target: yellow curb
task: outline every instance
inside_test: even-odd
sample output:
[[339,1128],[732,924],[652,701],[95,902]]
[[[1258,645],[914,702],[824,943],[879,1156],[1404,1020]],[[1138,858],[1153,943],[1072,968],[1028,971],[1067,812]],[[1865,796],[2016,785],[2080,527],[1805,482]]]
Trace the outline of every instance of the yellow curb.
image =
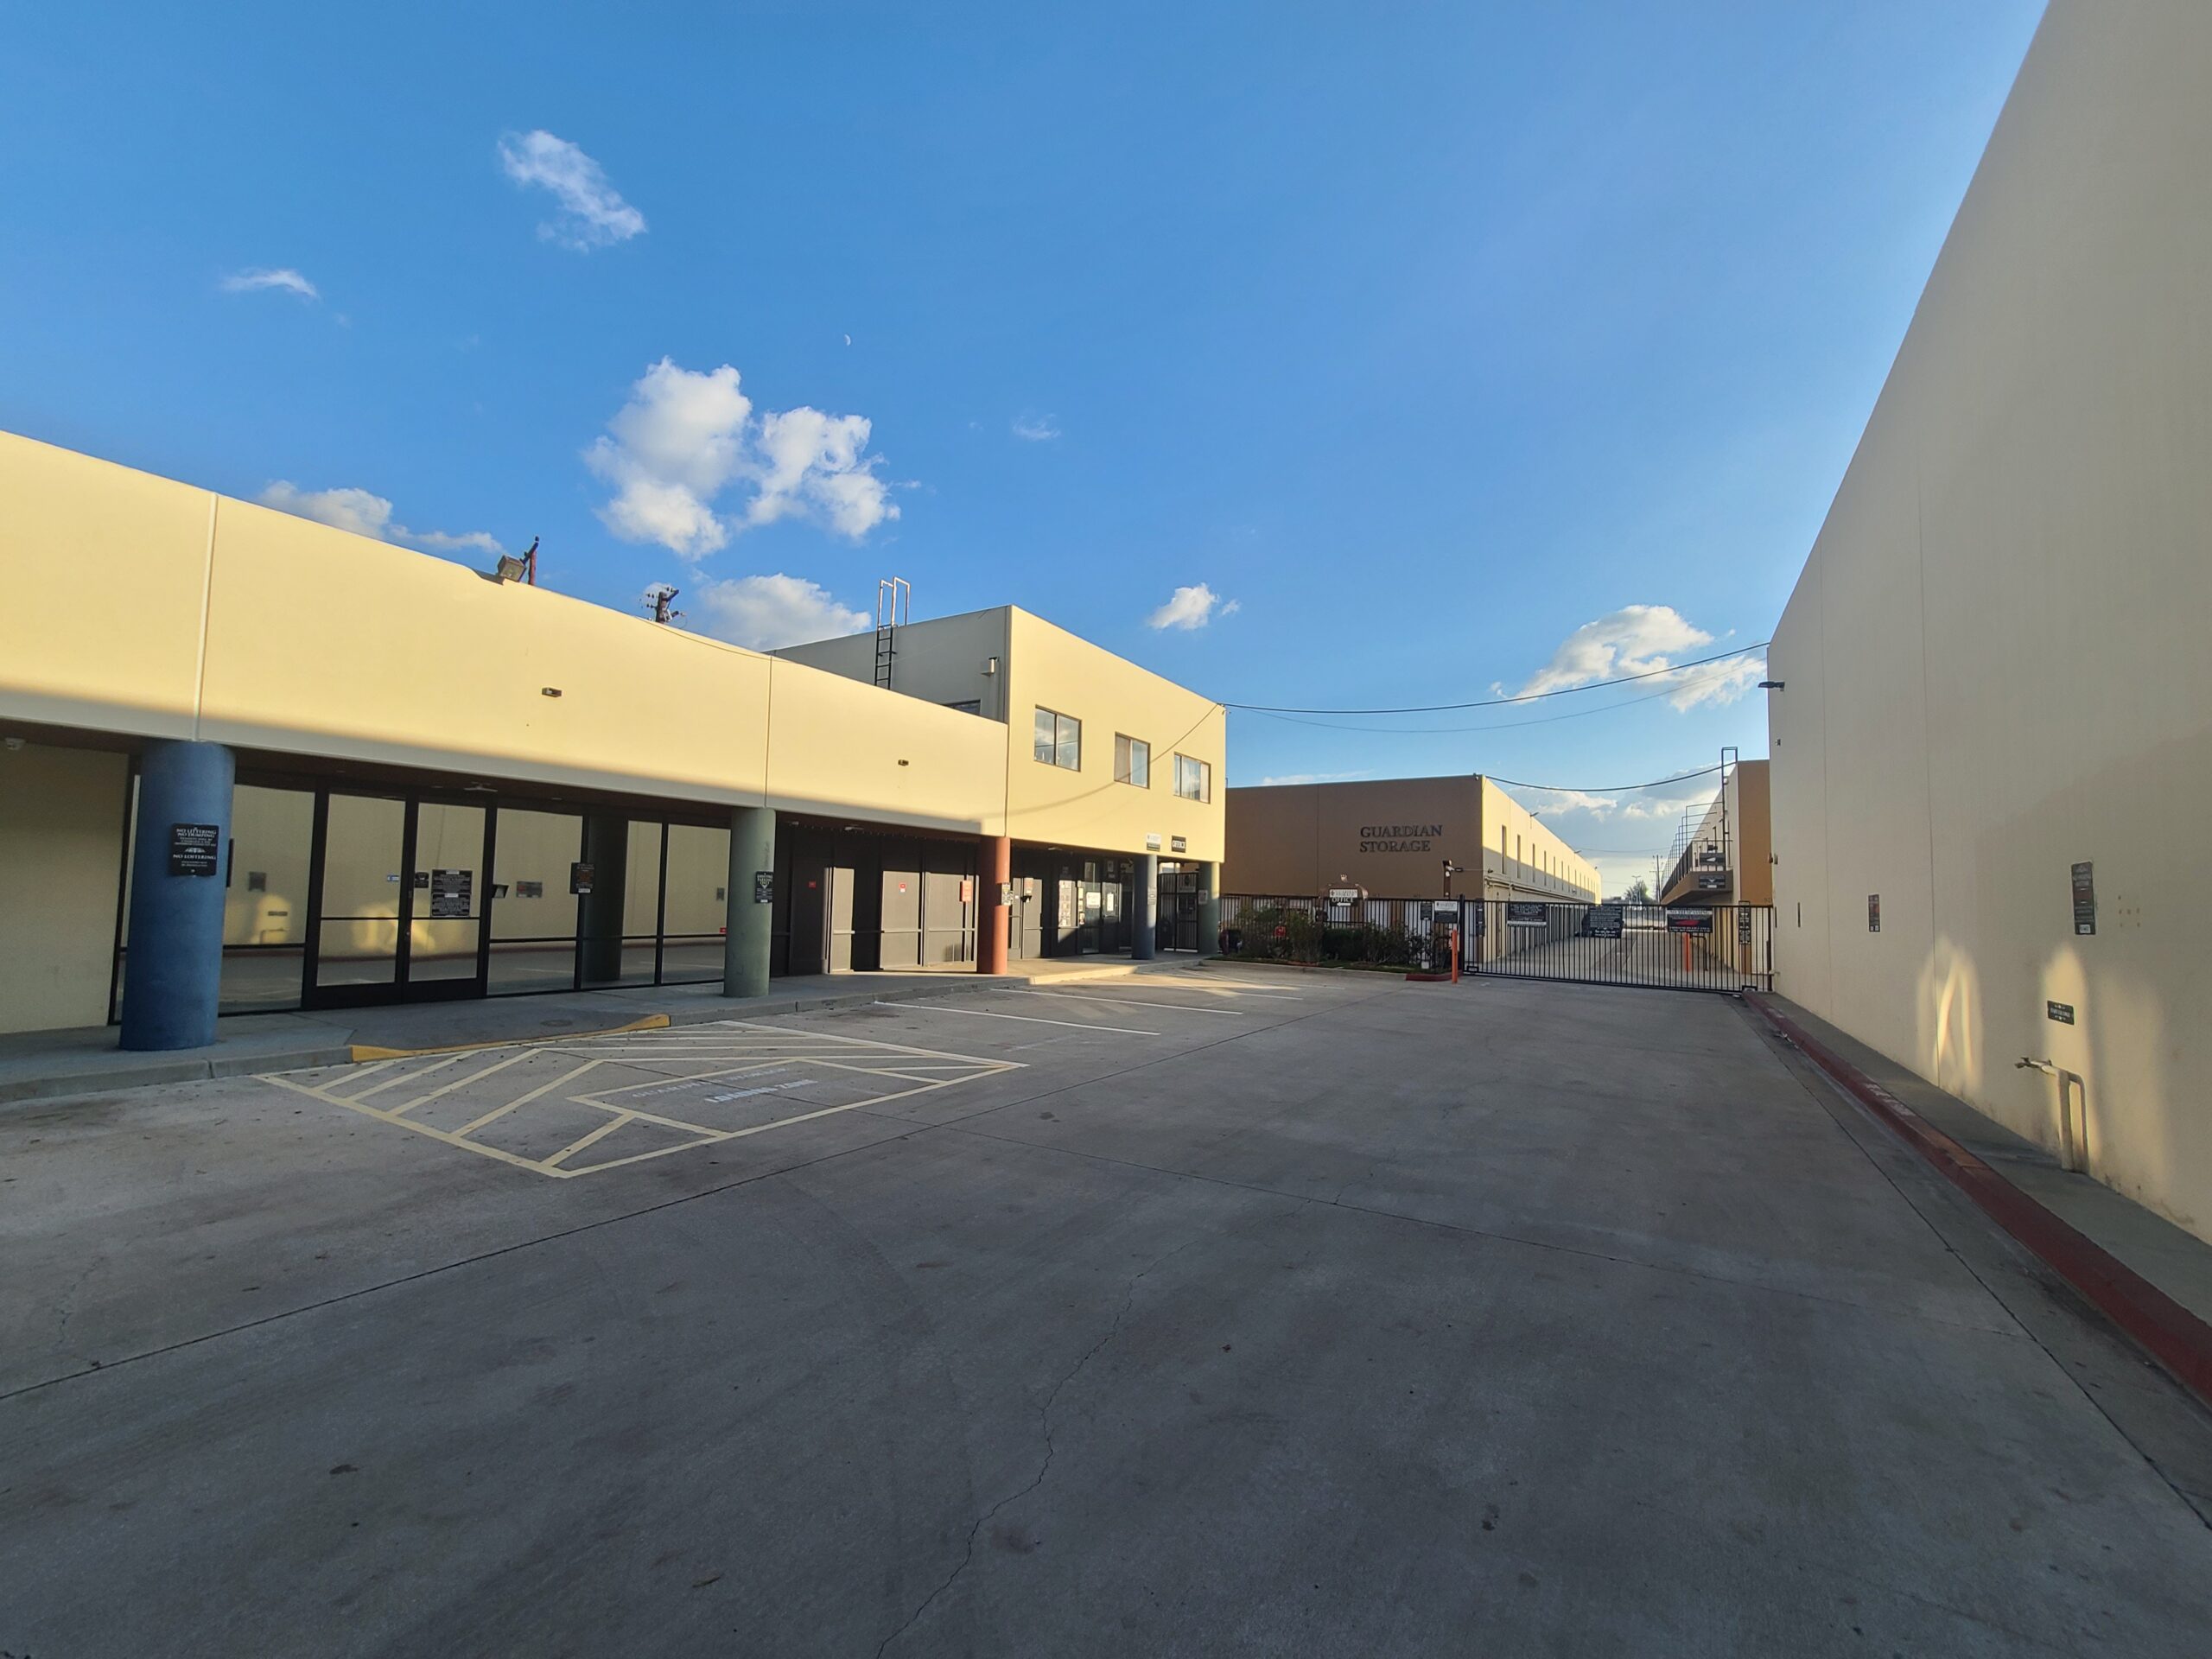
[[474,1042],[411,1049],[354,1045],[349,1048],[353,1063],[464,1052],[491,1047],[524,1046],[538,1043],[557,1042],[666,1028],[671,1026],[671,1017],[664,1014],[649,1015],[619,1027],[587,1032],[570,1032],[531,1038],[493,1039]]

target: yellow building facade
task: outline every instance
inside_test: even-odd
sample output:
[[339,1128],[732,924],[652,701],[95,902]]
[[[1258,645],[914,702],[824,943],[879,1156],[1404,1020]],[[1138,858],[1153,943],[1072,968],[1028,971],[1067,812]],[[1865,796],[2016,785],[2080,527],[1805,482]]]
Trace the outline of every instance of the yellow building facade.
[[[1218,706],[1014,608],[994,612],[1001,706],[984,715],[782,656],[753,652],[27,439],[0,434],[0,1031],[99,1025],[167,969],[131,931],[181,893],[219,934],[224,1011],[726,978],[735,926],[760,976],[1155,949],[1160,894],[1214,896],[1226,836],[1219,793],[1115,780],[1115,733],[1133,734],[1220,777],[1226,731]],[[191,822],[135,823],[157,756],[217,757],[224,782]],[[1012,697],[1062,705],[1095,734],[1071,767],[1034,758],[1032,710]],[[899,629],[899,657],[919,674],[933,624]],[[1026,912],[994,876],[1019,861],[1033,887]],[[1156,869],[1171,843],[1180,869]]]
[[2059,1152],[2073,1133],[2088,1172],[2198,1235],[2212,1239],[2212,981],[2203,947],[2212,918],[2201,858],[2212,800],[2212,468],[2206,454],[2212,427],[2212,6],[2055,0],[2040,26],[1774,639],[1768,658],[1779,991],[2021,1135]]

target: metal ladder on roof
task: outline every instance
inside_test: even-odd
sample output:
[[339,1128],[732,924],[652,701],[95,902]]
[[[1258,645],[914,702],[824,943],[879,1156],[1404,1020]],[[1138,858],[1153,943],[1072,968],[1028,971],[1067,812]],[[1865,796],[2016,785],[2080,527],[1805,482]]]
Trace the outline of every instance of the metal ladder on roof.
[[912,585],[903,578],[892,577],[880,580],[876,611],[874,683],[882,689],[893,689],[897,628],[911,620]]

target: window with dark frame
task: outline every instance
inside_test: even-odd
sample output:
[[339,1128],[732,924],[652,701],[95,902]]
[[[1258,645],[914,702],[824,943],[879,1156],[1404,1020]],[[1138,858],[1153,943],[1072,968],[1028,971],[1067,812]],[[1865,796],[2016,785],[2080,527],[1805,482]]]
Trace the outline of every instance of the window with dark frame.
[[1035,708],[1033,756],[1040,762],[1077,771],[1081,769],[1081,723],[1079,719],[1041,707]]
[[1118,734],[1116,738],[1115,775],[1116,781],[1149,789],[1149,743]]

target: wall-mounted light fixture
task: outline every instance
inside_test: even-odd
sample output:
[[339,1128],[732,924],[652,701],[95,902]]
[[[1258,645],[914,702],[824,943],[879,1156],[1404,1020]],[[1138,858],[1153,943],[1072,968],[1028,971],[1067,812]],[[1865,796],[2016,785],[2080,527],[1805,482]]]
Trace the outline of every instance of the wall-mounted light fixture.
[[541,696],[550,698],[559,698],[563,695],[561,688],[548,686],[541,688]]

